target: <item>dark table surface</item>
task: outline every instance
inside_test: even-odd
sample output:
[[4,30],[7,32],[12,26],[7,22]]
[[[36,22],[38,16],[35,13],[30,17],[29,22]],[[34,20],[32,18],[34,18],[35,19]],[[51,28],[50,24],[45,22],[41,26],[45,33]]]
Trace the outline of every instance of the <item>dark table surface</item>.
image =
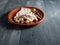
[[[0,0],[0,45],[60,45],[60,0]],[[13,9],[14,9],[18,7],[20,7],[21,6],[33,6],[39,8],[45,12],[45,19],[42,23],[37,25],[33,27],[26,27],[22,28],[18,26],[14,25],[12,25],[12,24],[8,22],[7,17],[7,16],[10,10],[11,11]]]

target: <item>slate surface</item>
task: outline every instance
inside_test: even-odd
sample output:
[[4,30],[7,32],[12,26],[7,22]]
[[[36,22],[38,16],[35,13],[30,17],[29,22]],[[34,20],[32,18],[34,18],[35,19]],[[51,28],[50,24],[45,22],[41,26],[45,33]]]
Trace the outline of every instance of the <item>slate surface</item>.
[[[60,0],[0,0],[0,45],[60,45],[60,16],[59,18],[60,14]],[[39,8],[45,12],[45,20],[40,24],[33,27],[28,27],[22,28],[18,26],[14,25],[12,25],[12,24],[8,22],[7,17],[7,16],[10,10],[11,12],[11,10],[16,8],[19,7],[21,6],[33,6]]]

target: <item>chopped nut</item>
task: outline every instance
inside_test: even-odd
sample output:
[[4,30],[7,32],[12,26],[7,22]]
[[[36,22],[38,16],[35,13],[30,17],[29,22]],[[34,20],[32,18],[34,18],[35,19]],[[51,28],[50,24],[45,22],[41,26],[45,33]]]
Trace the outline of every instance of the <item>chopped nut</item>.
[[28,20],[27,19],[25,23],[27,24],[31,21]]
[[35,11],[36,11],[36,9],[32,9]]
[[19,22],[21,21],[17,18],[15,18],[15,22]]
[[23,24],[24,23],[24,19],[23,18],[19,18],[21,24]]

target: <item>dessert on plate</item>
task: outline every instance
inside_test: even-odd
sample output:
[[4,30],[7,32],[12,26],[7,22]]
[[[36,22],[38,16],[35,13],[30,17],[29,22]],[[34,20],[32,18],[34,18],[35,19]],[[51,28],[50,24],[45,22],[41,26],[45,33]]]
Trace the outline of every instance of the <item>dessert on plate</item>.
[[42,18],[38,15],[40,14],[36,14],[39,12],[36,12],[36,9],[25,8],[23,7],[14,15],[13,19],[16,23],[25,24],[31,23],[37,21],[38,21],[39,18]]
[[13,24],[16,24],[22,26],[32,26],[38,24],[42,22],[45,16],[43,11],[35,7],[26,6],[22,6],[24,7],[17,8],[13,10],[10,12],[9,11],[8,18],[9,22]]

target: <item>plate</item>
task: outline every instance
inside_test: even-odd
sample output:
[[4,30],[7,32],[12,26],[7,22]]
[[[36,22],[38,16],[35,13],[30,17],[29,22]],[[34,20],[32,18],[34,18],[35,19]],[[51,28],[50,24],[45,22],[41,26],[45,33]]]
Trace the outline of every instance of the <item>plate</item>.
[[14,22],[14,20],[12,19],[15,14],[21,9],[21,7],[14,9],[13,10],[9,12],[8,16],[8,20],[10,23],[22,26],[31,26],[36,25],[42,22],[43,21],[45,16],[43,11],[40,9],[35,7],[27,6],[22,6],[25,8],[32,8],[36,9],[39,13],[41,17],[41,19],[37,21],[27,24],[22,24]]

